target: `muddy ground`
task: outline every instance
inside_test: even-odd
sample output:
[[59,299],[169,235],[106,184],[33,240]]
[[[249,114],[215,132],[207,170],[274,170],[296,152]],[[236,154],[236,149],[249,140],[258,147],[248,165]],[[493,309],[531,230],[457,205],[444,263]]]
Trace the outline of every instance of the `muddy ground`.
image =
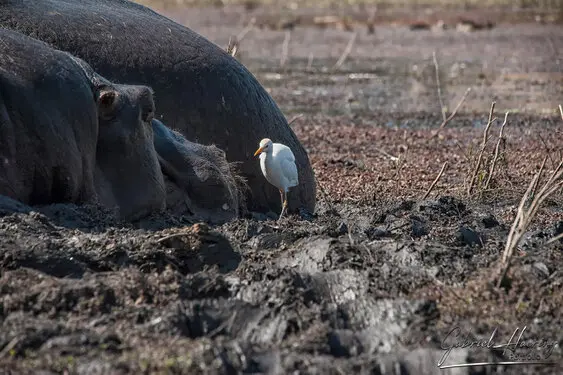
[[[535,23],[499,23],[485,30],[411,30],[406,23],[375,25],[373,35],[366,27],[359,30],[347,60],[335,67],[354,31],[303,24],[291,28],[285,65],[279,67],[283,42],[289,32],[266,27],[247,31],[236,55],[265,85],[289,119],[301,114],[291,125],[309,152],[320,185],[317,212],[294,214],[277,223],[273,215],[252,214],[224,225],[210,226],[193,217],[158,216],[135,223],[120,223],[102,208],[61,205],[30,208],[3,199],[0,204],[0,373],[138,374],[142,373],[393,374],[563,374],[562,288],[563,240],[547,245],[548,239],[563,232],[563,196],[561,189],[546,201],[515,252],[506,283],[496,288],[498,264],[521,197],[545,156],[548,173],[563,156],[563,122],[556,109],[563,100],[563,30],[559,25]],[[162,11],[223,46],[243,30],[255,12],[273,12],[267,8],[227,7]],[[444,346],[492,337],[495,345],[507,343],[515,330],[526,328],[521,340],[545,339],[542,350],[506,352],[476,347],[452,349],[443,364],[514,361],[516,356],[553,360],[554,365],[501,365],[438,369]],[[442,95],[449,115],[467,88],[472,88],[456,115],[439,134],[433,134],[442,121],[431,52],[436,51]],[[468,190],[492,99],[496,101],[495,118],[473,190]],[[506,110],[510,110],[496,165],[486,186],[500,127]],[[428,196],[424,195],[446,161],[444,173]],[[463,336],[447,335],[458,326]]]

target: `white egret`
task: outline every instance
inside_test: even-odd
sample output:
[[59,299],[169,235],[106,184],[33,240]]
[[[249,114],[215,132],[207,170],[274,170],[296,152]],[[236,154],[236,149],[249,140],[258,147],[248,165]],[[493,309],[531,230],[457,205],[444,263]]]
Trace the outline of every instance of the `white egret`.
[[290,148],[280,143],[273,143],[269,138],[265,138],[260,141],[258,149],[253,156],[259,155],[261,170],[267,181],[279,189],[282,206],[282,210],[278,221],[282,218],[287,209],[287,195],[290,188],[298,185],[298,173],[294,155]]

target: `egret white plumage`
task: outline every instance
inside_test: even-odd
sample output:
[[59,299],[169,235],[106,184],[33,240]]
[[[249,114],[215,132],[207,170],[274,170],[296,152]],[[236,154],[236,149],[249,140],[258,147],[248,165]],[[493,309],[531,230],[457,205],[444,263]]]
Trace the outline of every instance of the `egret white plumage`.
[[267,181],[279,189],[282,206],[282,210],[278,220],[282,218],[287,209],[287,195],[290,188],[298,185],[298,173],[294,155],[290,148],[280,143],[273,143],[269,138],[265,138],[260,141],[258,150],[254,154],[254,156],[259,155],[261,168],[263,174]]

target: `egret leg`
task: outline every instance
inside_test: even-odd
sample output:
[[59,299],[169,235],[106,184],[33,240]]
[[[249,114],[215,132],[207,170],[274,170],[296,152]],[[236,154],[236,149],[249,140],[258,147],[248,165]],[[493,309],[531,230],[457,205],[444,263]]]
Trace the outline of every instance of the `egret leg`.
[[287,193],[282,190],[280,190],[282,202],[282,210],[279,217],[278,221],[280,221],[287,209]]

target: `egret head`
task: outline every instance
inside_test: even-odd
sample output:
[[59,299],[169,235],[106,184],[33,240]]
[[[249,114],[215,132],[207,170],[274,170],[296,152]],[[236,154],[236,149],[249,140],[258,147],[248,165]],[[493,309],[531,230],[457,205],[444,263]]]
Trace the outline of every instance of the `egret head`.
[[267,152],[271,152],[273,146],[273,142],[268,138],[265,138],[260,141],[258,150],[254,153],[254,156],[257,156],[264,152],[269,153]]

